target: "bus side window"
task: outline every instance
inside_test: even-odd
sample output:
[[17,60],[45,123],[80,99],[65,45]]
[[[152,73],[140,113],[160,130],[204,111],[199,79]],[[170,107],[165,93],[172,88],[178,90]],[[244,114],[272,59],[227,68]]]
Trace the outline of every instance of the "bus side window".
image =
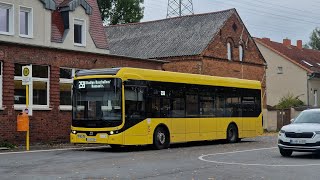
[[125,88],[125,109],[126,117],[130,119],[144,119],[145,117],[145,88],[141,87],[129,86]]

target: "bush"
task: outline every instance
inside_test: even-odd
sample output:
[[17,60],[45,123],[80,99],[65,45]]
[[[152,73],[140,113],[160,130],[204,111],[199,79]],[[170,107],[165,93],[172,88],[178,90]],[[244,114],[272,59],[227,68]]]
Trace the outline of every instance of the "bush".
[[305,105],[303,101],[302,101],[297,97],[296,97],[292,94],[288,93],[288,94],[281,98],[281,99],[277,105],[275,106],[280,109],[285,109],[293,107],[297,107]]
[[10,143],[6,141],[2,141],[1,143],[0,141],[0,147],[5,147],[11,149],[13,149],[17,147],[15,145]]

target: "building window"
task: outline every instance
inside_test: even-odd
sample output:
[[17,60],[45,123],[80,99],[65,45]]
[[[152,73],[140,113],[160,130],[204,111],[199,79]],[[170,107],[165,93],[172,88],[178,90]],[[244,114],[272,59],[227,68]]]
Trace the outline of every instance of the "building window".
[[60,109],[65,110],[71,110],[71,97],[72,85],[73,81],[72,78],[73,78],[75,73],[75,69],[65,68],[60,68]]
[[[48,108],[49,106],[49,68],[48,66],[32,65],[32,82],[30,86],[29,87],[29,105],[35,107],[35,108],[40,107]],[[19,108],[20,106],[24,107],[26,103],[26,86],[22,84],[22,66],[25,66],[21,64],[15,64],[14,88],[14,101],[15,107]]]
[[276,73],[280,74],[283,74],[283,67],[279,66],[278,68],[278,72]]
[[85,46],[86,39],[85,38],[86,27],[85,26],[85,21],[83,20],[74,19],[74,44],[78,46]]
[[31,8],[21,7],[20,6],[19,18],[20,36],[25,37],[32,37],[33,33],[33,21],[32,10]]
[[227,56],[228,60],[232,60],[232,50],[231,43],[228,42],[227,45]]
[[0,3],[0,34],[12,35],[13,33],[13,5],[10,4]]
[[239,61],[243,61],[244,52],[243,47],[241,44],[239,47]]

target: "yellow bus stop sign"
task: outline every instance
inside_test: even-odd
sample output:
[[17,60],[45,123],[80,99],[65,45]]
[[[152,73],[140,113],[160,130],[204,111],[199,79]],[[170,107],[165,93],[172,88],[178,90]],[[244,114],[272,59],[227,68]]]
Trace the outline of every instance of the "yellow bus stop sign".
[[29,76],[30,72],[29,68],[28,67],[24,67],[23,70],[23,76]]

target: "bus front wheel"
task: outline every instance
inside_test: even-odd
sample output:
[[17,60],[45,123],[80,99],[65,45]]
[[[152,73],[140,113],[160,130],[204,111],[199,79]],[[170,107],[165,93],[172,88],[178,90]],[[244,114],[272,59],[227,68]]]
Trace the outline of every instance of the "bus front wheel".
[[230,124],[227,129],[227,141],[230,143],[236,143],[238,140],[238,129],[236,125],[234,124]]
[[159,150],[162,149],[168,148],[170,144],[170,138],[168,130],[162,126],[160,126],[156,128],[154,132],[153,138],[153,142],[154,148]]

